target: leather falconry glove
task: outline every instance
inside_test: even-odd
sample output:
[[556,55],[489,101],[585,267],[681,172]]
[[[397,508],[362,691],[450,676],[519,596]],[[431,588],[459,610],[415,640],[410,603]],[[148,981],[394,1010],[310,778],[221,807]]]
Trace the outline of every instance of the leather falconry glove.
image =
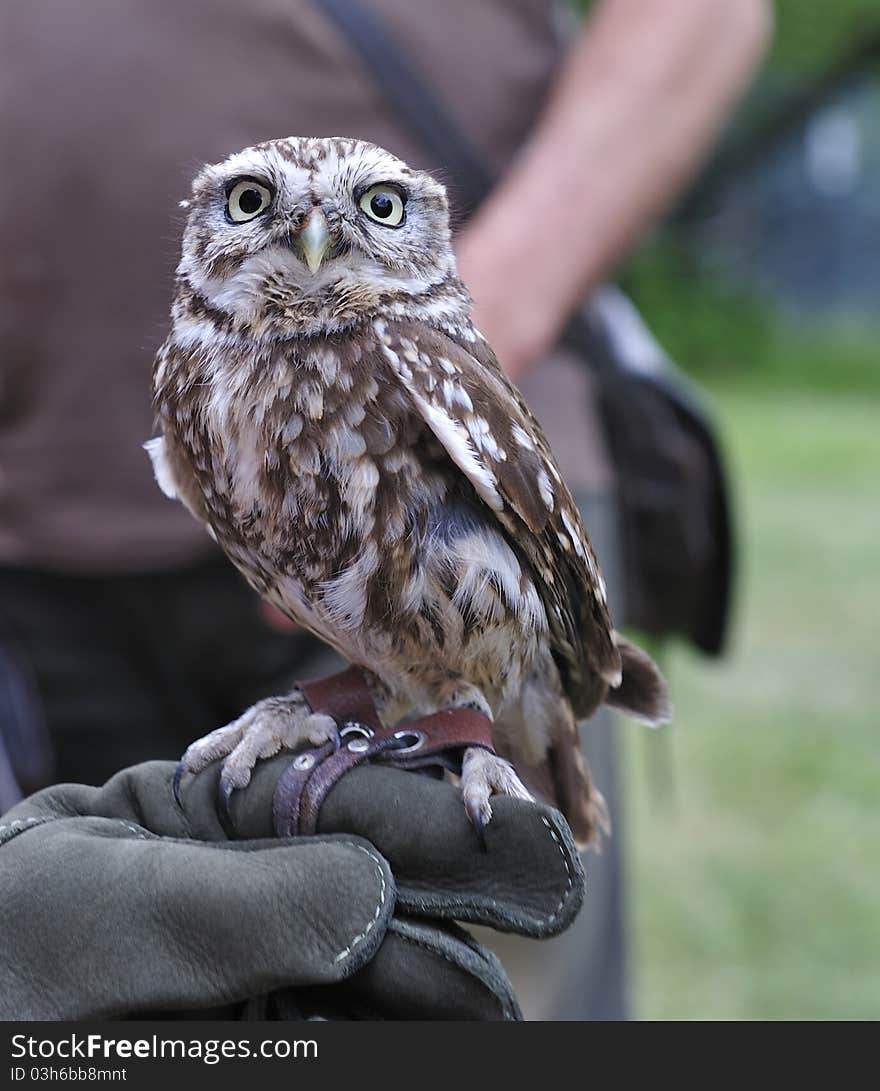
[[367,764],[351,770],[334,785],[323,802],[312,837],[277,837],[272,798],[291,761],[290,754],[260,764],[248,789],[236,793],[229,817],[217,810],[218,766],[186,779],[175,798],[173,763],[151,762],[122,771],[101,788],[72,785],[53,786],[25,800],[0,820],[0,1019],[75,1019],[200,1011],[207,1017],[453,1018],[516,1019],[520,1011],[501,963],[454,922],[473,922],[534,937],[555,935],[571,923],[583,900],[583,873],[568,827],[556,810],[510,798],[497,798],[483,851],[453,785],[396,769]]

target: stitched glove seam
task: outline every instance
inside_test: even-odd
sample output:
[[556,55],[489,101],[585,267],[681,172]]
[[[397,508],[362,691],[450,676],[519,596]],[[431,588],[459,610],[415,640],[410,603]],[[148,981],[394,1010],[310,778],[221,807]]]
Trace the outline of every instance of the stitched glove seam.
[[0,846],[7,844],[23,833],[38,826],[49,822],[59,820],[55,817],[33,817],[25,819],[17,819],[10,823],[4,825],[0,825]]
[[398,891],[398,902],[402,907],[418,913],[429,912],[440,915],[442,919],[461,919],[471,923],[486,925],[502,931],[518,931],[530,936],[546,936],[556,923],[565,916],[564,911],[575,892],[575,879],[570,855],[563,840],[548,818],[541,814],[541,821],[561,856],[565,877],[564,889],[556,906],[551,913],[525,912],[513,901],[488,894],[465,894],[460,892],[440,891],[428,880],[407,883],[401,879]]
[[378,922],[385,904],[387,893],[387,885],[379,857],[362,846],[354,842],[345,841],[341,843],[357,849],[365,854],[373,861],[379,881],[379,899],[373,917],[367,924],[364,930],[355,936],[348,946],[339,952],[333,959],[333,965],[337,964],[350,956],[354,949],[366,940]]
[[541,820],[561,855],[566,875],[566,887],[554,912],[543,920],[548,926],[558,919],[566,903],[571,895],[574,885],[572,873],[567,854],[561,840],[546,816],[542,815]]

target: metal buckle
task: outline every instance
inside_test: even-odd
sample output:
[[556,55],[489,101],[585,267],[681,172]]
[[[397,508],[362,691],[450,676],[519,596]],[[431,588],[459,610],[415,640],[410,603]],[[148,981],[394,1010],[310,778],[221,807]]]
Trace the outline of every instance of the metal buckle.
[[372,729],[365,725],[356,721],[347,721],[342,726],[339,733],[342,740],[351,735],[358,735],[366,739],[371,739],[374,733]]
[[368,749],[372,738],[374,734],[373,730],[365,725],[355,721],[348,721],[340,728],[340,739],[349,751],[355,753],[362,753]]
[[425,741],[425,735],[422,731],[410,729],[402,729],[394,733],[393,738],[401,741],[410,740],[403,745],[394,748],[396,754],[402,754],[414,752],[421,748]]

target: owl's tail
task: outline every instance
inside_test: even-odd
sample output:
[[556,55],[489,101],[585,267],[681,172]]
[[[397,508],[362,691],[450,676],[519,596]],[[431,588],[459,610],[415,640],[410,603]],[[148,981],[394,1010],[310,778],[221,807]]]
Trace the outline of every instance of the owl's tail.
[[648,653],[615,631],[614,640],[622,661],[622,677],[619,685],[609,689],[605,698],[605,703],[630,717],[650,726],[658,726],[671,720],[671,706],[667,682]]
[[590,847],[600,850],[602,835],[609,836],[611,832],[611,821],[605,798],[594,783],[589,766],[582,752],[577,725],[569,701],[564,701],[557,707],[551,731],[549,747],[540,771],[552,784],[552,797],[570,825],[576,844],[582,849]]

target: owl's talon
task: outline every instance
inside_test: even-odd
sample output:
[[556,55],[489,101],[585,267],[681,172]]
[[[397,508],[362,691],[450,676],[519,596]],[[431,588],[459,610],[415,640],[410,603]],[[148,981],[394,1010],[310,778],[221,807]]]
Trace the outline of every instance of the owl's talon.
[[235,785],[230,782],[228,778],[225,778],[222,771],[218,784],[217,795],[218,807],[224,827],[228,828],[232,824],[231,801],[232,796],[235,790]]
[[266,699],[255,704],[233,723],[218,729],[190,745],[184,754],[174,778],[174,790],[176,796],[183,772],[198,773],[215,761],[223,759],[218,786],[218,797],[221,814],[229,819],[231,798],[235,791],[246,788],[250,781],[253,770],[259,760],[269,758],[283,750],[295,750],[307,744],[317,747],[331,741],[336,749],[340,743],[337,725],[331,717],[313,713],[301,693],[295,692],[290,697]]
[[465,800],[465,806],[466,812],[476,835],[481,851],[485,853],[488,849],[485,833],[485,829],[488,822],[491,817],[491,807],[488,807],[488,818],[484,817],[483,809]]
[[183,775],[186,770],[182,759],[178,763],[173,776],[172,785],[172,792],[175,803],[181,807],[180,786]]
[[461,786],[466,811],[480,842],[482,849],[486,850],[485,828],[492,818],[491,795],[496,794],[532,801],[532,797],[520,780],[510,763],[481,747],[471,747],[465,751],[462,763]]

